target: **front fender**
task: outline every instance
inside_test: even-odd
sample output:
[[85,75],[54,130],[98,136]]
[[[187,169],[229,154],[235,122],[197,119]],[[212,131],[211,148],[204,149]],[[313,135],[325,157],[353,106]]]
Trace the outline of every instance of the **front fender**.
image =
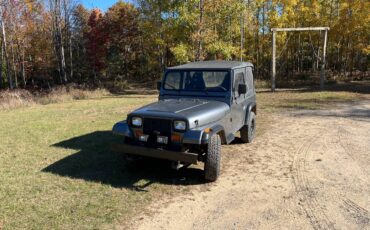
[[210,132],[206,133],[207,132],[203,132],[202,138],[202,142],[203,144],[208,143],[210,137],[215,134],[219,133],[221,134],[221,138],[224,144],[225,142],[226,144],[226,138],[224,134],[224,127],[218,124],[212,127]]
[[123,136],[128,137],[133,137],[133,135],[130,128],[129,127],[126,121],[122,121],[117,123],[113,126],[112,131],[114,134]]
[[201,130],[190,130],[186,132],[185,132],[183,136],[183,140],[182,142],[186,144],[201,144],[203,140],[202,141],[203,132],[205,131]]
[[[207,144],[209,140],[209,139],[213,134],[220,133],[224,133],[224,127],[218,124],[213,126],[209,129],[211,130],[210,132],[206,132],[202,129],[196,130],[190,130],[184,133],[183,138],[183,143],[190,144]],[[225,138],[222,134],[221,138],[224,140],[225,140]]]

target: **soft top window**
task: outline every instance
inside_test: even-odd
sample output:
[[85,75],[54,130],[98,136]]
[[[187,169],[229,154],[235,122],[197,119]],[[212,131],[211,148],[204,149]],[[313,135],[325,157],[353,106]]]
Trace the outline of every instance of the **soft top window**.
[[179,72],[169,72],[166,77],[166,79],[164,83],[164,88],[167,89],[174,90],[178,90],[180,89],[181,77],[181,73]]
[[225,92],[229,90],[230,86],[230,75],[228,71],[204,71],[198,70],[182,71],[171,71],[166,74],[164,81],[164,89],[169,90],[199,91],[216,92]]

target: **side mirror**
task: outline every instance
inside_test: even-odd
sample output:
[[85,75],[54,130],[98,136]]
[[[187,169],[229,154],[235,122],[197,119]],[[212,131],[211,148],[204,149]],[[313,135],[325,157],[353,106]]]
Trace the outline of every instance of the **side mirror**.
[[239,84],[238,87],[238,93],[239,95],[246,94],[247,90],[246,84]]
[[160,91],[162,84],[162,82],[161,81],[157,81],[157,90]]

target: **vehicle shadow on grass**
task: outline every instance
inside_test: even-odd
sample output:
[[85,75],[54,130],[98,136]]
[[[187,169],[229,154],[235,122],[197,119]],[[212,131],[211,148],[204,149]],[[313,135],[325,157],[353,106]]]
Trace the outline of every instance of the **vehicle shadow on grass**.
[[43,169],[42,171],[62,176],[96,182],[110,185],[114,187],[119,187],[142,191],[151,184],[156,183],[172,185],[187,185],[202,184],[207,182],[203,178],[203,170],[195,168],[187,168],[175,170],[170,167],[170,162],[162,160],[152,159],[143,159],[132,162],[127,162],[123,153],[119,153],[112,150],[111,145],[121,142],[120,137],[114,136],[111,131],[98,131],[69,139],[52,145],[55,147],[79,150],[78,152],[57,161]]

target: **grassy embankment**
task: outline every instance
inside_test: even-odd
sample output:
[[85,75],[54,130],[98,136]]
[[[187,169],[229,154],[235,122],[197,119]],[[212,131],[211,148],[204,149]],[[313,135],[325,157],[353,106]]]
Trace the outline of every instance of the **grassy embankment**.
[[[156,96],[142,96],[138,95],[122,96],[107,95],[102,97],[44,105],[34,104],[30,106],[0,111],[0,225],[6,229],[72,229],[113,228],[117,225],[123,226],[129,218],[136,213],[146,211],[149,204],[155,200],[185,192],[191,191],[192,185],[204,183],[200,170],[187,170],[175,173],[159,163],[146,162],[132,165],[125,164],[122,154],[113,153],[110,149],[110,143],[119,140],[110,134],[110,129],[116,121],[124,119],[127,113],[135,108],[156,100]],[[268,130],[269,120],[273,113],[286,109],[316,109],[329,106],[333,102],[357,100],[365,95],[348,92],[338,92],[332,91],[316,92],[288,91],[273,93],[262,91],[258,94],[258,114],[259,134]]]

